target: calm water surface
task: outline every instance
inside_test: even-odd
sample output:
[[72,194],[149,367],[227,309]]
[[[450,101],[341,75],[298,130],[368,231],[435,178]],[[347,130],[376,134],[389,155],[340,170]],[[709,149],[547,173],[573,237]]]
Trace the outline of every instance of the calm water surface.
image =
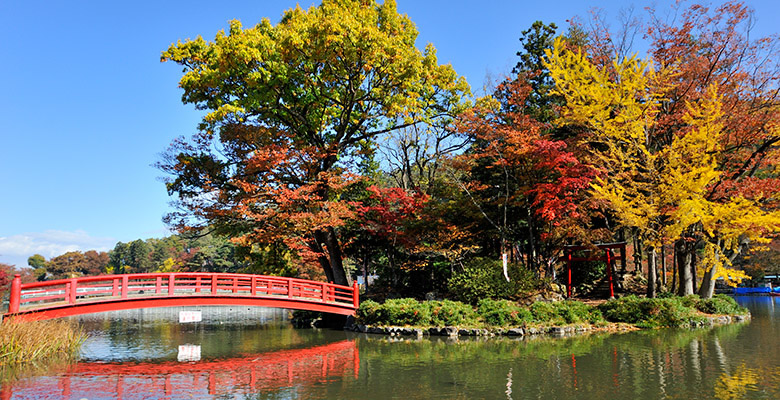
[[452,340],[429,339],[405,340],[335,331],[291,329],[285,311],[257,309],[203,309],[204,323],[179,324],[177,310],[147,310],[95,316],[79,321],[90,333],[79,363],[6,384],[0,391],[0,398],[135,399],[160,398],[337,399],[579,399],[776,399],[780,394],[780,297],[742,297],[737,300],[753,312],[752,322],[708,329],[688,330],[671,329],[567,338]]

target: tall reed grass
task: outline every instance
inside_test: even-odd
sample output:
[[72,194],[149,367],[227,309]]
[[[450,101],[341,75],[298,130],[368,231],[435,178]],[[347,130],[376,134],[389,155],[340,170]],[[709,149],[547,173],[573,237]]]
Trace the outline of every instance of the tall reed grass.
[[70,359],[77,356],[81,345],[86,338],[86,334],[73,323],[59,320],[31,321],[25,321],[12,317],[3,320],[0,324],[0,367],[15,366],[53,359]]

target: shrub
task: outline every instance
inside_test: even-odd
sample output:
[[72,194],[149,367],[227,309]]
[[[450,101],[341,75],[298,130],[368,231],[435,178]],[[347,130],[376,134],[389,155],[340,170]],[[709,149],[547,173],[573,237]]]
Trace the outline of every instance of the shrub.
[[495,326],[517,326],[532,321],[533,317],[529,310],[520,306],[513,302],[508,300],[503,300],[483,299],[478,302],[478,313],[487,324]]
[[653,327],[670,326],[672,327],[681,325],[695,319],[699,319],[696,314],[694,308],[686,307],[682,302],[675,299],[643,299],[642,308],[644,318],[636,325],[642,326]]
[[694,299],[680,298],[641,298],[634,296],[628,296],[604,303],[598,307],[606,319],[615,322],[621,322],[632,323],[642,327],[680,326],[693,320],[701,319],[694,308],[686,305],[691,303]]
[[530,308],[534,321],[540,323],[557,325],[583,323],[600,323],[604,321],[601,311],[597,309],[580,302],[567,300],[558,302],[537,302],[532,304]]
[[608,321],[619,322],[634,323],[638,322],[641,314],[639,298],[634,295],[630,295],[618,299],[610,300],[602,304],[598,307],[602,314]]
[[553,303],[557,309],[557,313],[565,323],[571,324],[574,323],[594,323],[603,322],[603,317],[598,309],[576,301],[568,301]]
[[383,318],[382,315],[382,305],[372,300],[366,300],[361,302],[359,307],[356,313],[357,319],[360,323],[369,325],[380,324]]
[[563,324],[563,319],[559,317],[556,306],[551,302],[540,302],[542,301],[533,303],[530,307],[530,312],[532,313],[534,321],[540,323],[559,324]]
[[407,298],[402,299],[390,299],[385,302],[382,307],[382,319],[381,323],[385,324],[402,325],[425,325],[429,324],[430,318],[430,310],[415,299]]
[[430,317],[430,324],[436,326],[451,326],[476,323],[477,315],[471,305],[449,300],[443,300],[441,301],[433,301],[427,302],[428,314]]
[[739,306],[734,299],[724,294],[718,294],[709,299],[700,299],[696,308],[700,311],[710,314],[719,314],[738,315],[746,314],[747,310],[743,307]]
[[414,299],[406,298],[402,299],[391,299],[382,304],[369,300],[362,302],[357,312],[357,318],[360,323],[371,325],[408,325],[425,326],[429,325],[440,326],[450,326],[477,323],[478,316],[470,305],[449,300],[437,301],[430,301],[421,303]]
[[698,309],[700,303],[702,299],[697,295],[688,295],[683,297],[675,296],[668,297],[671,299],[676,299],[680,301],[683,306]]
[[452,276],[448,282],[449,291],[461,300],[470,304],[476,304],[479,300],[487,298],[512,298],[519,294],[533,290],[538,284],[532,272],[517,265],[508,265],[509,282],[504,278],[502,265],[501,261],[484,258],[475,258],[466,265],[463,271],[457,272]]

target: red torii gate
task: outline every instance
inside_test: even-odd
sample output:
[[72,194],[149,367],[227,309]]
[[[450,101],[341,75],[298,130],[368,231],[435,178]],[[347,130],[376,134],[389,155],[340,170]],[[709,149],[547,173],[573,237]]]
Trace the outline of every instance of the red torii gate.
[[[620,260],[625,270],[626,249],[626,242],[617,242],[613,243],[598,244],[592,246],[574,245],[564,246],[564,257],[567,263],[567,297],[572,298],[572,261],[605,261],[607,265],[607,272],[609,284],[610,298],[614,298],[613,265],[615,260]],[[578,251],[592,251],[594,247],[598,248],[604,252],[604,256],[573,257],[573,252]],[[613,249],[618,249],[621,253],[616,256],[613,252]]]

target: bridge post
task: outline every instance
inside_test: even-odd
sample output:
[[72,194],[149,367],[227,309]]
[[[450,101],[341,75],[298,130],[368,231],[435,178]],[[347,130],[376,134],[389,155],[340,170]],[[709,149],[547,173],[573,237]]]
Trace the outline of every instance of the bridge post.
[[168,274],[168,296],[173,296],[175,292],[175,278],[173,273],[169,273],[171,274]]
[[21,295],[21,279],[20,274],[15,274],[11,284],[11,289],[9,301],[9,313],[15,313],[19,311]]
[[122,299],[126,299],[128,295],[128,288],[129,280],[127,275],[123,275],[122,278],[122,282],[121,297]]
[[253,275],[251,278],[251,287],[250,292],[251,296],[256,296],[256,289],[257,281],[257,277]]
[[71,278],[70,281],[70,295],[69,304],[74,304],[76,303],[77,295],[77,279],[75,278]]
[[353,283],[353,306],[354,306],[356,310],[359,306],[359,287],[356,281],[354,282]]

